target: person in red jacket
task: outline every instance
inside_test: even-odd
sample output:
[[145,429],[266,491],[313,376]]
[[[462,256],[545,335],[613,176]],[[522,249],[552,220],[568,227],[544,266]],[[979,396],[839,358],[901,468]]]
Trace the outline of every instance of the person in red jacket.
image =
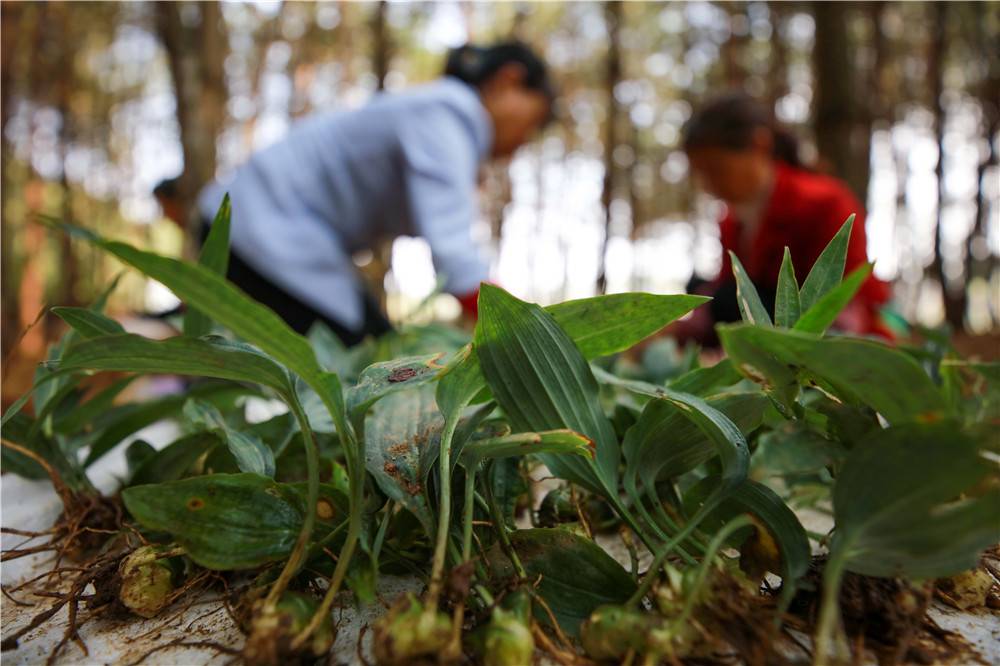
[[[702,308],[675,332],[681,337],[713,344],[715,323],[740,319],[729,251],[734,252],[757,287],[764,305],[773,311],[775,289],[785,246],[789,246],[797,279],[801,283],[824,248],[852,213],[856,215],[848,248],[845,272],[849,272],[866,261],[865,209],[845,183],[833,177],[806,169],[800,162],[795,138],[776,124],[766,107],[745,93],[732,93],[716,98],[694,113],[684,130],[684,145],[695,180],[710,194],[726,202],[726,212],[719,225],[724,262],[720,274],[714,280],[695,286],[694,291],[715,297],[710,307]],[[871,276],[833,326],[839,330],[859,334],[892,337],[879,318],[879,309],[889,298],[889,286]]]

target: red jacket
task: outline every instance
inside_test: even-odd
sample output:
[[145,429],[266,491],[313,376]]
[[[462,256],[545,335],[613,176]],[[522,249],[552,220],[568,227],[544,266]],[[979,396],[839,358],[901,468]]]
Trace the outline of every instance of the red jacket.
[[[741,246],[741,225],[730,210],[721,222],[721,242],[723,249],[723,268],[716,283],[732,280],[732,267],[728,252],[732,251],[739,257],[751,279],[763,290],[775,290],[785,245],[790,248],[796,276],[801,285],[818,256],[850,215],[856,214],[847,253],[845,274],[867,261],[865,225],[865,212],[862,205],[843,182],[829,176],[799,169],[777,162],[773,190],[755,234],[745,247]],[[851,306],[852,323],[844,327],[856,333],[872,333],[892,337],[879,321],[878,308],[889,299],[889,285],[870,276],[857,294]]]

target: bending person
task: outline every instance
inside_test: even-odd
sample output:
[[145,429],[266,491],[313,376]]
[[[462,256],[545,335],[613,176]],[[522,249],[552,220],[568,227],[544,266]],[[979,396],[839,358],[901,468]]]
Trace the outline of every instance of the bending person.
[[305,333],[316,320],[323,321],[348,345],[390,329],[385,315],[366,292],[351,255],[401,235],[421,236],[429,243],[436,271],[444,276],[444,289],[458,297],[466,311],[474,314],[479,283],[489,276],[469,233],[477,214],[477,178],[480,164],[489,158],[506,158],[540,131],[552,113],[553,94],[545,64],[523,44],[507,43],[485,48],[465,45],[449,54],[443,78],[403,93],[378,95],[365,107],[349,112],[317,115],[296,125],[281,141],[256,153],[228,179],[208,186],[199,197],[199,214],[210,221],[227,190],[232,200],[231,256],[228,277],[246,292],[274,310],[296,330]]
[[[847,273],[866,261],[865,209],[842,181],[804,168],[799,159],[796,138],[777,126],[766,107],[744,93],[732,93],[716,99],[695,112],[684,129],[684,145],[694,177],[706,191],[726,203],[726,211],[719,225],[724,261],[719,275],[712,281],[692,285],[695,292],[714,297],[712,302],[674,330],[678,336],[714,345],[714,323],[740,320],[729,250],[740,259],[766,306],[773,311],[775,289],[785,246],[789,247],[799,282],[803,280],[822,251],[851,213],[856,214],[846,260]],[[845,332],[893,337],[881,321],[879,310],[889,296],[888,285],[870,276],[834,325]]]

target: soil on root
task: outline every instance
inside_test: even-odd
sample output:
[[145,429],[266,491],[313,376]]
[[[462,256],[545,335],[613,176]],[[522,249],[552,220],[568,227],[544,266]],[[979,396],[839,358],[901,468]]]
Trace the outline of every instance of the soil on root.
[[[962,637],[939,626],[926,614],[934,595],[933,583],[917,586],[900,579],[876,578],[847,572],[844,577],[840,593],[839,602],[843,624],[856,659],[860,659],[865,649],[873,653],[881,666],[904,663],[922,664],[943,663],[983,663],[982,659]],[[789,609],[791,626],[811,635],[819,613],[825,557],[815,558]]]

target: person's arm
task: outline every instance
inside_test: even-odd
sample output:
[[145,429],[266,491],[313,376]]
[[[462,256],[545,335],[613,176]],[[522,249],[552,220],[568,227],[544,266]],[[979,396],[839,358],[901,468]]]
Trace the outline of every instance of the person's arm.
[[435,270],[445,278],[444,290],[458,297],[465,313],[475,316],[479,284],[488,278],[488,271],[471,236],[471,227],[478,214],[476,183],[478,158],[473,127],[456,111],[443,106],[430,108],[422,114],[409,120],[402,134],[406,186],[410,211],[416,232],[426,239],[431,249]]

